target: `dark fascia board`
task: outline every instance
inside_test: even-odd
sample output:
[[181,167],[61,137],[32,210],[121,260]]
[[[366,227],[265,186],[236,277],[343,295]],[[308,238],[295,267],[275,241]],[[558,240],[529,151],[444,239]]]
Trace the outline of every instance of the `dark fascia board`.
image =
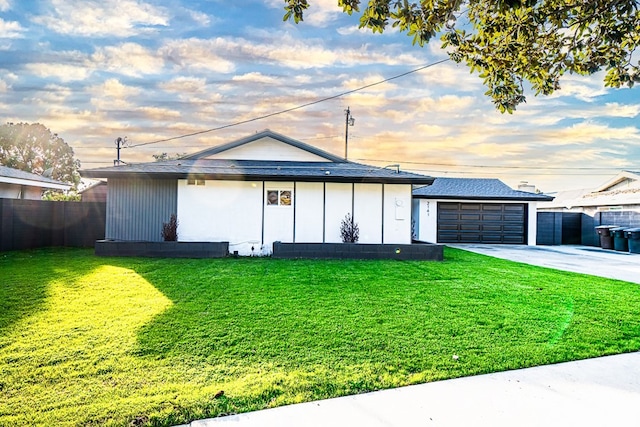
[[82,176],[93,178],[142,179],[198,179],[228,181],[263,181],[286,182],[327,182],[350,183],[373,183],[396,184],[416,184],[427,185],[432,183],[434,178],[426,176],[424,178],[420,177],[401,177],[397,178],[391,177],[348,177],[332,175],[312,176],[288,176],[263,174],[257,175],[231,174],[213,174],[191,173],[159,173],[137,172],[122,173],[115,171],[107,171],[99,173],[95,176],[93,171],[85,171]]
[[421,199],[431,199],[454,200],[479,200],[502,201],[552,201],[554,197],[545,195],[527,196],[520,197],[514,196],[474,196],[452,195],[444,195],[440,196],[436,195],[418,195],[414,194],[412,198]]
[[235,141],[215,147],[203,150],[193,154],[181,157],[181,159],[190,160],[195,160],[200,159],[232,149],[258,140],[267,137],[269,137],[289,145],[322,157],[330,161],[338,163],[348,163],[348,161],[343,158],[334,155],[302,142],[285,136],[267,129],[263,131]]

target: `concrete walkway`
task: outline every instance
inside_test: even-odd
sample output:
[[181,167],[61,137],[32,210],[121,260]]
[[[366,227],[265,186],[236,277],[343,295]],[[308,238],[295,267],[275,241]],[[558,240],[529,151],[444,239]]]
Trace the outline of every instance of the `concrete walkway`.
[[448,246],[486,255],[539,266],[621,280],[640,284],[640,254],[634,254],[586,246],[573,246],[569,245],[557,246],[496,245],[470,244],[448,244]]
[[[625,354],[485,375],[462,378],[282,407],[249,413],[196,421],[182,427],[211,427],[226,426],[249,427],[326,427],[366,426],[371,427],[456,426],[569,426],[594,427],[622,425],[640,425],[638,410],[640,403],[640,353]],[[640,283],[640,255],[580,246],[525,246],[468,244],[450,246],[483,254],[535,265]]]
[[339,398],[293,405],[249,413],[191,422],[190,427],[214,427],[227,426],[250,427],[350,427],[357,426],[380,427],[445,426],[526,426],[573,426],[590,427],[639,425],[638,408],[640,401],[640,353],[630,353],[580,361],[443,381]]

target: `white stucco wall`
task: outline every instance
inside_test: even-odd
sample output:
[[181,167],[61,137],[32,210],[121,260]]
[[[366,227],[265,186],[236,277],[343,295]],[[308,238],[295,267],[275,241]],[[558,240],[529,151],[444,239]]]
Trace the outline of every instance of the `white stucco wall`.
[[359,228],[359,243],[382,243],[382,184],[354,184],[354,208],[353,217]]
[[411,203],[412,199],[411,192],[411,185],[397,184],[384,184],[384,208],[383,243],[411,244],[411,234],[412,208]]
[[[418,232],[418,240],[434,243],[437,243],[437,206],[438,202],[468,203],[508,203],[505,201],[502,202],[494,200],[461,200],[418,199],[414,199],[414,217],[416,221]],[[528,205],[527,223],[528,245],[536,245],[537,223],[537,202],[522,202]]]
[[260,139],[207,157],[209,159],[253,160],[292,161],[326,162],[327,159],[309,152],[287,144],[269,137]]
[[236,250],[243,255],[250,255],[252,245],[255,251],[259,251],[262,238],[262,215],[263,187],[262,182],[216,181],[206,181],[204,186],[188,185],[186,180],[178,180],[178,190],[177,217],[179,222],[178,231],[180,241],[229,241],[231,253]]
[[272,245],[274,241],[289,242],[293,242],[294,214],[294,206],[297,195],[293,192],[294,188],[293,182],[265,182],[265,201],[266,195],[269,191],[292,191],[292,196],[291,205],[283,206],[265,205],[264,210],[264,243],[270,253],[272,250]]
[[295,205],[296,225],[295,238],[296,242],[319,243],[323,242],[324,198],[324,183],[316,183],[298,182],[296,185]]
[[[187,180],[178,180],[178,226],[179,241],[229,241],[231,252],[236,251],[241,255],[271,254],[273,241],[293,242],[295,229],[295,242],[341,243],[340,229],[341,223],[347,213],[352,213],[360,229],[360,243],[411,243],[411,185],[333,183],[277,182],[206,181],[204,185],[187,185]],[[275,206],[266,204],[267,194],[271,190],[292,192],[291,206]]]
[[527,225],[528,233],[528,245],[533,246],[537,245],[537,202],[528,202],[528,227]]
[[325,243],[338,243],[342,242],[340,232],[341,222],[344,218],[346,214],[352,212],[352,184],[348,183],[326,183],[325,208]]

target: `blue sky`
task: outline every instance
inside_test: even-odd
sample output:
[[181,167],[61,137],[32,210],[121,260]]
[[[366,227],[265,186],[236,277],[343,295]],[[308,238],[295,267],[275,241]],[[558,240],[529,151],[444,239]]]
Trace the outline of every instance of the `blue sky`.
[[410,37],[392,31],[381,35],[358,29],[358,18],[342,14],[336,0],[313,0],[303,24],[283,22],[283,0],[199,1],[171,0],[0,0],[0,121],[5,122],[40,122],[65,139],[85,168],[111,165],[115,156],[115,139],[126,135],[132,146],[219,127],[226,128],[182,139],[123,149],[121,159],[131,162],[153,161],[152,154],[192,152],[237,139],[267,128],[339,155],[344,154],[345,108],[350,107],[356,123],[349,130],[349,159],[381,166],[399,163],[403,169],[436,176],[463,177],[497,177],[513,187],[526,180],[545,192],[598,186],[623,169],[640,170],[640,102],[637,89],[610,89],[603,86],[603,75],[565,77],[560,91],[549,97],[529,96],[513,115],[499,113],[485,95],[481,80],[465,67],[449,61],[351,94],[286,113],[236,126],[230,125],[344,93],[446,59],[437,39],[423,48],[412,46]]

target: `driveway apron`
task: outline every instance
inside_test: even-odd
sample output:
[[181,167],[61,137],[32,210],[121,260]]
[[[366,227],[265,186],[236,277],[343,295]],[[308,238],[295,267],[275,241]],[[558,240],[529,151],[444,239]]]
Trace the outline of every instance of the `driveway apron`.
[[596,247],[566,245],[560,246],[495,245],[478,244],[447,244],[447,246],[490,256],[538,266],[626,281],[640,284],[640,254],[601,249]]

